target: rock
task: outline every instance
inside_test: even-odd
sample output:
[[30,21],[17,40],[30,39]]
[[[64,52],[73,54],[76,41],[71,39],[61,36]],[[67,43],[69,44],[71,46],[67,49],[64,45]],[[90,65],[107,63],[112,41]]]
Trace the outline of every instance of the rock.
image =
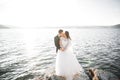
[[83,72],[80,74],[78,74],[74,76],[73,80],[90,80],[88,76]]
[[[51,68],[45,72],[45,73],[44,79],[47,80],[66,80],[66,78],[62,76],[58,76],[56,75],[55,74],[54,68]],[[86,73],[84,72],[79,73],[81,74],[76,74],[73,79],[74,80],[90,80]]]
[[47,79],[45,80],[66,80],[66,78],[61,76],[53,75],[51,76]]
[[[78,74],[74,76],[73,80],[89,80],[88,76],[85,74]],[[53,75],[51,76],[46,78],[45,80],[66,80],[66,78],[62,76]]]
[[109,72],[102,70],[98,70],[97,68],[96,73],[100,80],[119,80],[117,76],[110,72]]
[[102,70],[94,69],[89,69],[87,73],[89,75],[90,79],[91,80],[119,80],[117,76],[110,72]]
[[[102,70],[94,69],[96,70],[92,72],[94,73],[97,78],[98,76],[98,79],[94,79],[94,77],[93,79],[94,75],[92,76],[88,73],[90,73],[89,70],[87,70],[84,72],[82,72],[79,74],[74,75],[73,80],[119,80],[117,76],[116,76],[112,73]],[[54,68],[50,68],[46,70],[45,73],[44,77],[40,77],[39,79],[34,79],[37,80],[66,80],[66,78],[62,76],[59,76],[55,75],[55,69]]]

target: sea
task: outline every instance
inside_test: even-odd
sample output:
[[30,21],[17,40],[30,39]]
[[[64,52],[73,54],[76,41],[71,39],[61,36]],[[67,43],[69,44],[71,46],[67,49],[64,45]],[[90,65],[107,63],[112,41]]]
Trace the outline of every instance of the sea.
[[[59,28],[48,28],[28,29],[14,29],[10,28],[12,29],[0,29],[0,80],[31,80],[38,76],[39,76],[43,75],[44,71],[50,67],[55,66],[56,54],[57,56],[56,49],[54,43],[54,38],[58,33]],[[85,69],[93,68],[100,69],[111,72],[112,73],[120,78],[120,28],[61,28],[65,31],[69,31],[70,35],[72,39],[72,45],[74,52],[75,55],[82,67]]]

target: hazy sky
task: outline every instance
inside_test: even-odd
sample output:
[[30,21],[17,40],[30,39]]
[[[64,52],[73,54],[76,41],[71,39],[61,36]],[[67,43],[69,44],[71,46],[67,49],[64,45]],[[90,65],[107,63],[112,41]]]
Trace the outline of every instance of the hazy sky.
[[11,25],[21,27],[38,27],[51,26],[55,27],[56,26],[71,26],[96,25],[111,25],[120,23],[120,0],[0,0],[0,24]]

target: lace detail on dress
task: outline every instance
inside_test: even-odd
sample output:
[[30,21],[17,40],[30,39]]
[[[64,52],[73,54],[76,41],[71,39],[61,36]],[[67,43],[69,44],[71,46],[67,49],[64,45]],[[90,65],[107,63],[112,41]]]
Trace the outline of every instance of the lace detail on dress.
[[62,45],[60,46],[66,49],[71,43],[70,44],[70,39],[67,39],[63,37],[60,38]]

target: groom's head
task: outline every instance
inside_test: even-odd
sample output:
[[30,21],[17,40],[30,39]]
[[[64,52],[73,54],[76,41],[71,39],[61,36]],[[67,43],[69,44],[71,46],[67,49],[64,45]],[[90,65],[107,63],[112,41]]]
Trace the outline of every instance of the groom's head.
[[58,32],[58,33],[61,37],[63,34],[63,30],[61,28]]

